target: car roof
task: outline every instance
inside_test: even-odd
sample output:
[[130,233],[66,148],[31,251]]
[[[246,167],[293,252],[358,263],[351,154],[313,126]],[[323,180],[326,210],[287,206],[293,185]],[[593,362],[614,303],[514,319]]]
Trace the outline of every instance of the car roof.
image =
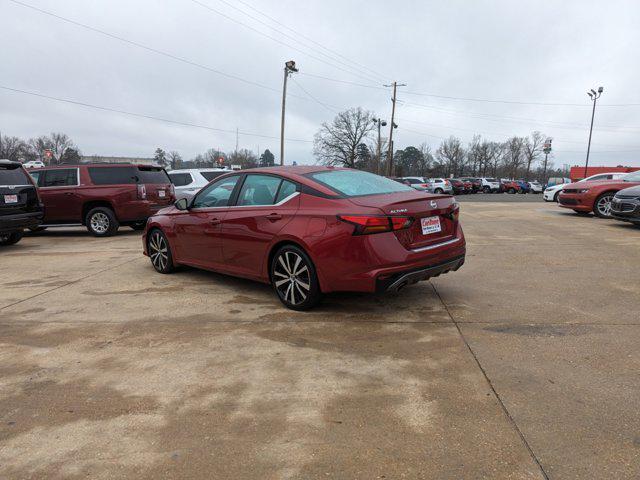
[[19,166],[23,165],[19,162],[17,162],[6,159],[0,159],[0,166],[10,166],[12,167]]
[[126,167],[149,168],[163,168],[156,165],[150,165],[130,163],[82,163],[80,164],[63,164],[46,166],[40,169],[54,169],[67,168],[90,167],[95,167],[102,168],[115,167],[119,168]]

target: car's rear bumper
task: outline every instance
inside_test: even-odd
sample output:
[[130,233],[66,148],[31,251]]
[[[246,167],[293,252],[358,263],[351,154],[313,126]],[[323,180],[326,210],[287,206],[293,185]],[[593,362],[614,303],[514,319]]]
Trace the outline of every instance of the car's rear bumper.
[[464,264],[465,255],[460,256],[435,265],[402,271],[389,276],[379,277],[376,281],[376,292],[381,293],[387,291],[396,292],[408,285],[412,284],[452,271],[456,271]]
[[42,222],[44,214],[41,210],[37,212],[33,212],[8,215],[3,215],[0,219],[0,233],[9,233],[23,230],[27,228],[34,228],[39,226]]

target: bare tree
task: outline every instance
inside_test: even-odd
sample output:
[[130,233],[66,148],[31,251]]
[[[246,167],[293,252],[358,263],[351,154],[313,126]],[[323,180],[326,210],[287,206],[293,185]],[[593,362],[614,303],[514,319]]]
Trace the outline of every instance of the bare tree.
[[28,144],[30,152],[32,158],[40,160],[46,163],[49,161],[45,156],[45,150],[52,150],[53,147],[51,139],[45,135],[43,135],[38,137],[29,139]]
[[541,154],[544,142],[544,136],[538,131],[533,131],[531,136],[526,138],[524,142],[524,153],[526,165],[526,169],[525,180],[528,180],[531,168],[532,163],[534,163]]
[[53,159],[54,159],[56,163],[60,163],[60,161],[63,155],[68,148],[74,148],[75,146],[73,142],[69,137],[69,136],[63,133],[58,133],[52,132],[50,138],[50,142]]
[[181,165],[183,161],[181,155],[176,151],[170,151],[167,155],[168,160],[170,165],[172,169],[180,168]]
[[6,159],[14,161],[19,161],[23,159],[28,147],[24,141],[18,137],[12,136],[3,136],[0,133],[0,159]]
[[328,165],[339,165],[354,168],[358,160],[358,146],[366,141],[374,128],[373,119],[373,114],[359,107],[347,110],[339,113],[330,124],[324,122],[315,136],[313,153],[321,163]]
[[508,139],[505,143],[506,152],[505,161],[505,166],[507,167],[508,175],[512,178],[516,178],[518,171],[524,163],[525,160],[524,155],[524,150],[525,138],[515,136]]
[[457,137],[452,136],[447,139],[443,140],[436,152],[436,156],[444,168],[446,176],[452,175],[457,175],[462,165],[463,165],[466,154],[461,142]]
[[421,157],[420,162],[418,166],[418,176],[427,177],[431,170],[432,166],[434,162],[434,157],[431,150],[431,147],[427,144],[423,142],[418,149],[421,153]]

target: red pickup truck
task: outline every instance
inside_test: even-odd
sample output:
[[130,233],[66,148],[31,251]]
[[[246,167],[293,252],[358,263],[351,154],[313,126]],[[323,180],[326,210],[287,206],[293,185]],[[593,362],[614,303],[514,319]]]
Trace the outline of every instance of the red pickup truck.
[[68,165],[35,169],[28,171],[36,181],[45,212],[43,227],[66,225],[85,225],[92,235],[103,237],[115,234],[120,225],[127,225],[136,230],[142,230],[148,218],[161,209],[172,204],[175,200],[174,188],[165,170],[159,167],[128,164],[85,164],[81,165]]

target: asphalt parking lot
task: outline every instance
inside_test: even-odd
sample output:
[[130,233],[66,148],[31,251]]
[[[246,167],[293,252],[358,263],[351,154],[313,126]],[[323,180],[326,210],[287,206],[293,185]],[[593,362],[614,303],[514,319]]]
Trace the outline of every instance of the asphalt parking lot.
[[312,313],[296,313],[283,308],[268,286],[190,269],[166,276],[156,274],[141,253],[139,232],[128,231],[109,239],[93,239],[83,229],[54,230],[31,236],[0,253],[0,479],[56,478],[411,479],[631,479],[640,477],[640,229],[623,223],[579,217],[542,201],[531,203],[464,202],[461,216],[468,243],[468,261],[461,270],[387,296],[332,294]]

